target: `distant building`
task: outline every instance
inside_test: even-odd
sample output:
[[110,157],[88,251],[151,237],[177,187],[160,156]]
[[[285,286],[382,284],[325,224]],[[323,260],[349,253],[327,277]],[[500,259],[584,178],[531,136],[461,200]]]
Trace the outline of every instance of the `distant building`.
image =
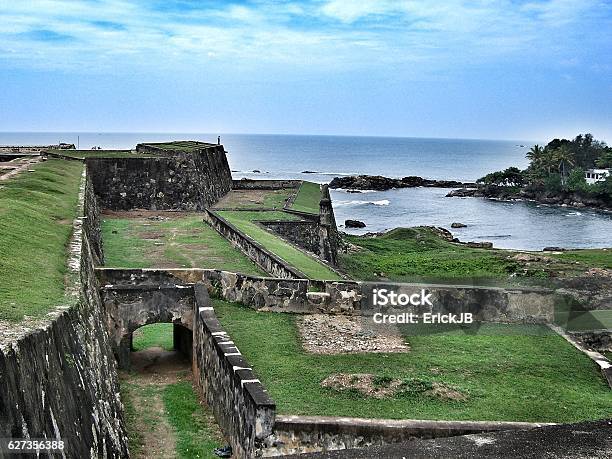
[[585,179],[588,184],[593,184],[597,182],[605,180],[607,176],[611,174],[611,169],[588,169],[585,173]]

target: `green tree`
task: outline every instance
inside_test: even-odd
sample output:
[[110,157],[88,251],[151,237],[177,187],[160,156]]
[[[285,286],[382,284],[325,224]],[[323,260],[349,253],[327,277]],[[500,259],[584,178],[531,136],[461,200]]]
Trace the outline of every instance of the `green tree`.
[[573,169],[569,174],[567,181],[567,186],[568,190],[573,191],[580,191],[584,192],[589,191],[589,186],[586,181],[584,170],[579,167]]
[[561,182],[563,186],[566,181],[566,172],[569,166],[575,165],[575,158],[573,152],[567,144],[563,144],[553,152],[553,157],[555,162],[558,163],[559,170],[561,174]]
[[612,148],[608,147],[607,147],[605,151],[603,153],[595,162],[596,166],[600,168],[612,168]]

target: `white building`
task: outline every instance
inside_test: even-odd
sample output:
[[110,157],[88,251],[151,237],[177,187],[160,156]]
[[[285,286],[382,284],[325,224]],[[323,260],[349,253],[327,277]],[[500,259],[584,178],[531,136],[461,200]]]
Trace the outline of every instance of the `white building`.
[[597,182],[605,180],[607,176],[611,174],[611,169],[588,169],[585,173],[585,179],[588,184],[593,184]]

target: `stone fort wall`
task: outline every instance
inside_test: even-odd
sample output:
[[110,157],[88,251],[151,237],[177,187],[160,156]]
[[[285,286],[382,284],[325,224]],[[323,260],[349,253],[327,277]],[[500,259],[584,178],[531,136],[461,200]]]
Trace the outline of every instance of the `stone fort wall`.
[[213,204],[230,191],[232,184],[231,174],[223,146],[212,145],[203,147],[195,151],[183,152],[161,150],[157,148],[139,145],[138,152],[156,155],[148,158],[88,158],[86,161],[91,173],[95,191],[101,207],[114,210],[128,210],[135,209],[200,211]]

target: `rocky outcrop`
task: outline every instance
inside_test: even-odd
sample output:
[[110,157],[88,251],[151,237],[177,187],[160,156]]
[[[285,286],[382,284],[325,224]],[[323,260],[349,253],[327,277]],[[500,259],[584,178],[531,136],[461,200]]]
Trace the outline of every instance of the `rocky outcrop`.
[[425,187],[434,187],[449,188],[474,185],[470,183],[465,183],[449,180],[431,180],[416,176],[409,176],[398,179],[381,176],[359,175],[358,176],[336,177],[330,182],[329,187],[333,189],[341,188],[351,190],[372,190],[383,191],[396,188]]
[[459,222],[454,222],[451,224],[451,228],[457,229],[458,228],[464,228],[468,226],[464,224]]
[[348,228],[365,228],[366,226],[367,225],[363,222],[358,220],[354,220],[349,219],[345,220],[345,227]]
[[446,195],[448,197],[482,197],[503,200],[524,200],[535,201],[546,204],[555,205],[561,205],[581,208],[585,207],[599,209],[612,210],[612,201],[602,196],[598,196],[577,192],[568,192],[564,191],[556,193],[548,192],[540,188],[532,187],[518,188],[490,185],[470,188],[463,188],[453,190]]

